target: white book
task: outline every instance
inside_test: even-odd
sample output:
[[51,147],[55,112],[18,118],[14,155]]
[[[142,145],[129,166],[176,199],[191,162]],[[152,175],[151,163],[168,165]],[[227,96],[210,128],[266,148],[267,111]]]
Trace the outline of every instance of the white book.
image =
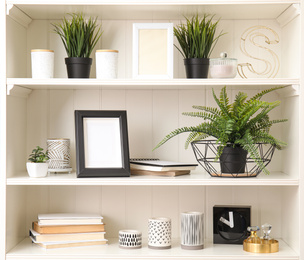
[[196,168],[197,164],[189,163],[185,163],[169,161],[153,160],[136,160],[132,161],[131,159],[130,164],[130,168],[134,170],[138,170],[157,171],[178,171],[193,170]]
[[103,217],[98,214],[93,214],[73,213],[56,213],[52,214],[38,214],[38,224],[41,225],[66,225],[97,224],[102,224],[102,221]]

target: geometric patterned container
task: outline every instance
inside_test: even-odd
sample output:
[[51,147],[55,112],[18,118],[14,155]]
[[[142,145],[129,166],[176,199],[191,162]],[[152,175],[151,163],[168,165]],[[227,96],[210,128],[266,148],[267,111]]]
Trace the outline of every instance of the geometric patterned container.
[[142,234],[140,231],[134,230],[120,230],[119,233],[119,247],[125,249],[137,249],[142,247]]
[[162,218],[150,218],[149,221],[149,226],[148,243],[148,247],[152,249],[167,249],[171,248],[171,220],[170,218],[166,218],[160,217]]
[[73,170],[70,166],[70,139],[58,138],[47,139],[47,147],[49,159],[49,164],[48,171],[51,172],[70,172]]

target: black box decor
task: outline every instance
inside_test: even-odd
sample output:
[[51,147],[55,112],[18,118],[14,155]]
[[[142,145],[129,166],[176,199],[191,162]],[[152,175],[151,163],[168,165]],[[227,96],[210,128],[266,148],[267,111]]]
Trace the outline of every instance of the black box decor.
[[251,212],[251,206],[213,206],[213,244],[242,244],[243,240],[247,238],[248,234],[247,228],[250,226]]

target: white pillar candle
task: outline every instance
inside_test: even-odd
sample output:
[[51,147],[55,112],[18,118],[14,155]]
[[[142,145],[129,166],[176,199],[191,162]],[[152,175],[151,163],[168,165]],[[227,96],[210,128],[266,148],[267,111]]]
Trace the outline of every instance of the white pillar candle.
[[32,50],[31,51],[31,56],[32,74],[32,78],[37,78],[41,79],[48,78],[53,78],[54,76],[54,52],[53,50],[39,49],[34,49]]
[[96,78],[99,79],[113,79],[117,78],[117,74],[118,56],[118,51],[116,50],[97,50],[95,55],[96,57]]

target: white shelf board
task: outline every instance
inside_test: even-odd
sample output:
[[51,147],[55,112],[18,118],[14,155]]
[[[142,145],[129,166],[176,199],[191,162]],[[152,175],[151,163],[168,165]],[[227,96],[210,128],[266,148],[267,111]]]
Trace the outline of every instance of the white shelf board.
[[243,251],[242,245],[215,245],[210,242],[206,243],[205,248],[201,250],[184,250],[180,248],[180,243],[178,239],[172,240],[172,249],[162,250],[157,250],[149,249],[145,241],[148,239],[144,239],[143,248],[131,250],[121,249],[118,246],[117,239],[109,239],[109,244],[107,245],[72,248],[52,249],[47,250],[31,243],[30,239],[28,237],[6,254],[6,259],[32,259],[86,259],[148,259],[152,260],[171,259],[214,259],[226,260],[231,259],[245,260],[252,259],[294,260],[298,260],[299,256],[286,243],[279,239],[279,252],[268,254],[256,254]]
[[258,87],[285,86],[297,86],[300,84],[300,80],[295,78],[290,79],[288,78],[282,78],[266,79],[262,78],[248,79],[234,78],[236,79],[191,79],[179,78],[164,80],[158,80],[116,79],[110,80],[88,79],[75,79],[61,78],[43,79],[21,78],[8,78],[7,81],[8,90],[12,90],[16,86],[34,90],[35,89],[59,89],[63,90],[72,89],[146,89],[199,89],[203,87],[227,86],[236,87],[242,86],[243,87]]
[[14,5],[32,19],[62,19],[66,13],[77,12],[83,12],[88,15],[98,16],[102,20],[129,19],[155,19],[153,20],[162,19],[183,19],[184,16],[189,16],[197,13],[205,13],[216,14],[216,18],[227,19],[275,19],[283,13],[290,5],[300,3],[300,0],[235,0],[231,1],[223,0],[164,0],[132,0],[128,1],[122,0],[68,0],[28,0],[25,4],[24,0],[7,0],[7,5]]
[[30,178],[27,173],[23,173],[21,176],[15,177],[7,178],[7,185],[115,185],[130,186],[145,185],[149,186],[153,185],[172,186],[195,186],[199,185],[212,186],[256,186],[299,186],[299,179],[293,178],[286,174],[278,172],[271,172],[268,176],[261,172],[257,177],[247,178],[230,178],[212,177],[206,173],[202,173],[201,170],[196,170],[188,175],[179,176],[175,177],[145,176],[117,177],[83,178],[77,178],[75,173],[49,173],[47,177],[43,178]]

